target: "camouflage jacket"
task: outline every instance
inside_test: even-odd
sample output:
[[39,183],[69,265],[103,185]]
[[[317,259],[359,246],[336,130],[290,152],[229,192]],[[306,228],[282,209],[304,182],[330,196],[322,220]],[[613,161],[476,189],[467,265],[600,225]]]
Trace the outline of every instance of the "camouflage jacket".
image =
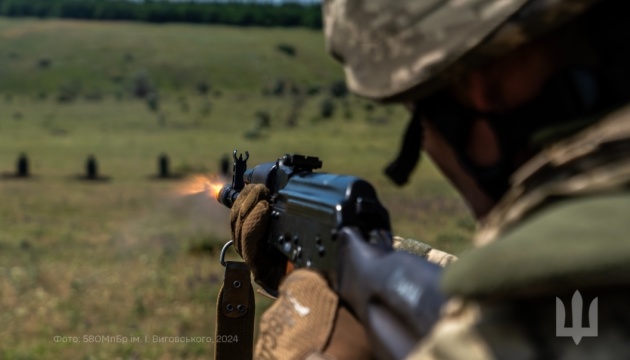
[[[446,270],[443,284],[445,291],[454,297],[443,309],[443,317],[430,334],[409,358],[422,359],[617,359],[630,357],[630,314],[627,310],[630,297],[625,289],[630,283],[630,136],[630,106],[609,115],[595,125],[537,155],[514,175],[511,189],[482,224],[475,238],[477,248],[464,255]],[[588,309],[589,324],[582,320],[581,309]]]

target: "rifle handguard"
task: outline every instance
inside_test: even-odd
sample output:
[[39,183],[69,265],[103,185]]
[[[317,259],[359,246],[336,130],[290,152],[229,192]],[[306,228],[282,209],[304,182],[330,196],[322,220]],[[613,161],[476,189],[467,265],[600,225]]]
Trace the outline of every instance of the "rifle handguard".
[[[430,330],[439,318],[440,310],[445,301],[444,295],[440,292],[438,284],[442,268],[420,257],[401,251],[393,251],[389,248],[366,242],[358,230],[346,227],[339,232],[339,281],[337,291],[342,299],[346,302],[369,331],[379,358],[396,359],[404,358]],[[377,232],[371,237],[380,236]]]

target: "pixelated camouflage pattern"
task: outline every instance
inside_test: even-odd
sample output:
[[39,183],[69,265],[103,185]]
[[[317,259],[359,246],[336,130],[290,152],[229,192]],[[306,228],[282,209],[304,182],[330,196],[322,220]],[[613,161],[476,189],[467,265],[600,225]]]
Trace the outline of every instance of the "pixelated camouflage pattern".
[[[593,264],[611,262],[611,257],[602,254],[608,250],[623,253],[616,257],[620,260],[627,249],[610,248],[606,239],[600,239],[603,246],[591,252],[588,260],[572,254],[584,244],[573,238],[575,246],[558,248],[559,258],[573,259],[575,281],[570,279],[571,274],[566,274],[567,287],[528,287],[526,296],[516,288],[509,291],[518,297],[482,299],[475,298],[473,288],[462,291],[479,272],[471,271],[459,279],[461,286],[451,282],[449,290],[459,294],[451,299],[443,309],[441,318],[432,331],[409,356],[407,360],[491,360],[508,359],[531,360],[544,358],[581,360],[592,359],[625,359],[630,353],[630,344],[625,340],[630,334],[630,318],[627,308],[630,298],[627,291],[627,281],[621,287],[619,280],[627,280],[627,270],[616,267],[620,271],[606,274],[605,278],[579,275],[579,271],[597,269]],[[476,237],[476,244],[481,252],[493,243],[506,241],[512,230],[535,214],[540,214],[545,205],[559,198],[595,198],[604,194],[627,194],[630,187],[630,106],[626,106],[586,130],[551,147],[532,159],[513,176],[513,187],[485,221]],[[571,338],[555,336],[555,296],[561,296],[564,304],[570,304],[570,296],[577,287],[587,296],[583,306],[589,306],[591,299],[598,297],[598,320],[599,332],[597,337],[583,339],[577,347]],[[593,227],[605,222],[600,213],[593,213]],[[510,278],[512,271],[495,267],[494,272],[505,274],[506,279]],[[627,227],[607,230],[615,231],[623,237],[629,231]],[[521,272],[522,268],[509,261],[507,266]],[[486,286],[487,277],[480,276],[482,287]],[[470,257],[464,257],[460,262],[469,261]],[[554,241],[546,236],[543,240]],[[533,232],[539,236],[543,236],[540,232]]]
[[630,343],[625,340],[629,335],[630,314],[626,311],[630,297],[626,290],[584,293],[584,306],[589,307],[591,298],[598,297],[598,337],[583,338],[578,347],[570,337],[556,337],[555,328],[555,295],[561,296],[565,305],[570,303],[571,294],[554,294],[547,297],[534,298],[512,303],[482,303],[454,298],[443,309],[443,316],[430,333],[405,360],[536,360],[543,359],[586,360],[590,359],[607,360],[626,359],[630,353]]
[[630,226],[626,219],[630,208],[630,106],[629,104],[575,135],[546,148],[520,168],[513,176],[511,188],[480,224],[473,243],[479,248],[472,250],[445,273],[441,284],[447,294],[474,298],[487,297],[510,297],[537,292],[557,291],[561,288],[579,286],[583,288],[604,285],[629,284],[630,244],[626,241]]
[[474,237],[474,244],[479,247],[489,244],[518,224],[522,219],[540,208],[542,204],[553,198],[585,195],[604,190],[608,191],[627,188],[630,183],[630,155],[613,151],[610,145],[623,142],[630,146],[630,106],[625,106],[587,129],[540,152],[514,173],[511,179],[511,188],[480,225]]
[[404,251],[424,258],[428,261],[443,267],[445,267],[458,260],[457,256],[433,248],[429,245],[414,239],[407,239],[397,236],[393,236],[393,245],[394,249]]
[[358,95],[377,100],[399,100],[410,96],[419,97],[435,89],[449,79],[492,57],[502,54],[511,49],[581,13],[598,0],[324,0],[323,7],[325,36],[328,51],[343,64],[348,87]]

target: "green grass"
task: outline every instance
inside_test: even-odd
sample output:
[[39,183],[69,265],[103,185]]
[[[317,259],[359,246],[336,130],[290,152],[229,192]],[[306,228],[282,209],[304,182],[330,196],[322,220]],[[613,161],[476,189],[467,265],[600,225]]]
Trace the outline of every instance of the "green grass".
[[[0,99],[0,170],[11,171],[19,151],[28,152],[36,178],[25,181],[2,179],[0,188],[0,359],[210,358],[213,345],[162,343],[55,343],[54,336],[114,335],[131,336],[211,336],[214,332],[214,305],[222,273],[217,251],[229,237],[229,212],[208,198],[176,195],[181,182],[160,182],[147,179],[156,171],[157,154],[168,151],[175,169],[197,168],[216,173],[220,156],[235,149],[250,151],[250,164],[271,161],[284,153],[293,152],[319,156],[325,162],[323,171],[359,175],[374,184],[390,213],[396,234],[421,239],[451,252],[465,250],[473,223],[460,199],[429,162],[425,160],[408,187],[398,189],[382,176],[382,167],[395,156],[408,117],[401,107],[378,107],[368,114],[361,99],[350,98],[353,119],[345,119],[339,111],[331,120],[316,120],[319,97],[309,98],[295,128],[285,126],[292,100],[260,96],[260,88],[266,79],[281,76],[309,83],[330,81],[341,77],[340,69],[325,55],[321,34],[303,30],[237,29],[218,27],[0,19],[0,92],[14,94],[11,100]],[[159,115],[148,110],[144,102],[126,97],[118,102],[112,94],[119,85],[107,80],[112,73],[126,74],[136,67],[147,69],[162,89]],[[81,100],[61,105],[52,98],[35,100],[37,92],[54,90],[70,77],[82,83],[83,89],[100,87],[108,91],[102,102]],[[91,184],[75,180],[89,153],[99,158],[101,172],[112,177],[111,182]],[[254,125],[254,112],[265,109],[272,115],[271,125],[259,139],[246,139],[242,134]],[[199,75],[224,92],[221,97],[202,98],[193,91]],[[299,56],[293,60],[275,53],[275,42],[295,43]],[[35,62],[41,57],[52,58],[52,68],[38,69]],[[122,58],[126,51],[134,53],[134,64],[126,64]],[[209,116],[201,111],[208,100],[213,104]],[[186,97],[190,110],[182,111],[180,97]],[[269,303],[258,297],[260,312]],[[19,61],[9,56],[12,52],[19,54]],[[367,119],[387,119],[381,124]]]
[[[192,91],[197,81],[204,80],[222,89],[251,91],[274,79],[287,76],[299,83],[320,83],[342,78],[341,68],[325,53],[322,33],[313,30],[299,29],[294,30],[193,25],[157,25],[129,23],[52,20],[19,20],[3,18],[0,22],[0,93],[31,93],[33,89],[48,92],[56,91],[60,84],[76,83],[85,90],[99,90],[106,93],[112,93],[126,86],[119,79],[127,79],[140,70],[148,72],[161,91]],[[287,43],[296,46],[298,56],[291,58],[277,51],[275,47],[279,43]],[[48,59],[52,62],[49,68],[39,68],[39,59]],[[134,60],[125,60],[128,53]]]

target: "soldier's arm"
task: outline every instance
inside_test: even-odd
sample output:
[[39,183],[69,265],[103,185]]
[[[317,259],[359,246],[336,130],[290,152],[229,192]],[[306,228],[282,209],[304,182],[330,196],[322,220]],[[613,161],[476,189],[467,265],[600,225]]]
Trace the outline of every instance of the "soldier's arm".
[[442,267],[445,267],[458,260],[458,257],[440,250],[435,249],[427,244],[414,239],[408,239],[396,236],[393,239],[393,245],[396,250],[405,251],[415,255],[421,256],[430,262],[438,265]]

